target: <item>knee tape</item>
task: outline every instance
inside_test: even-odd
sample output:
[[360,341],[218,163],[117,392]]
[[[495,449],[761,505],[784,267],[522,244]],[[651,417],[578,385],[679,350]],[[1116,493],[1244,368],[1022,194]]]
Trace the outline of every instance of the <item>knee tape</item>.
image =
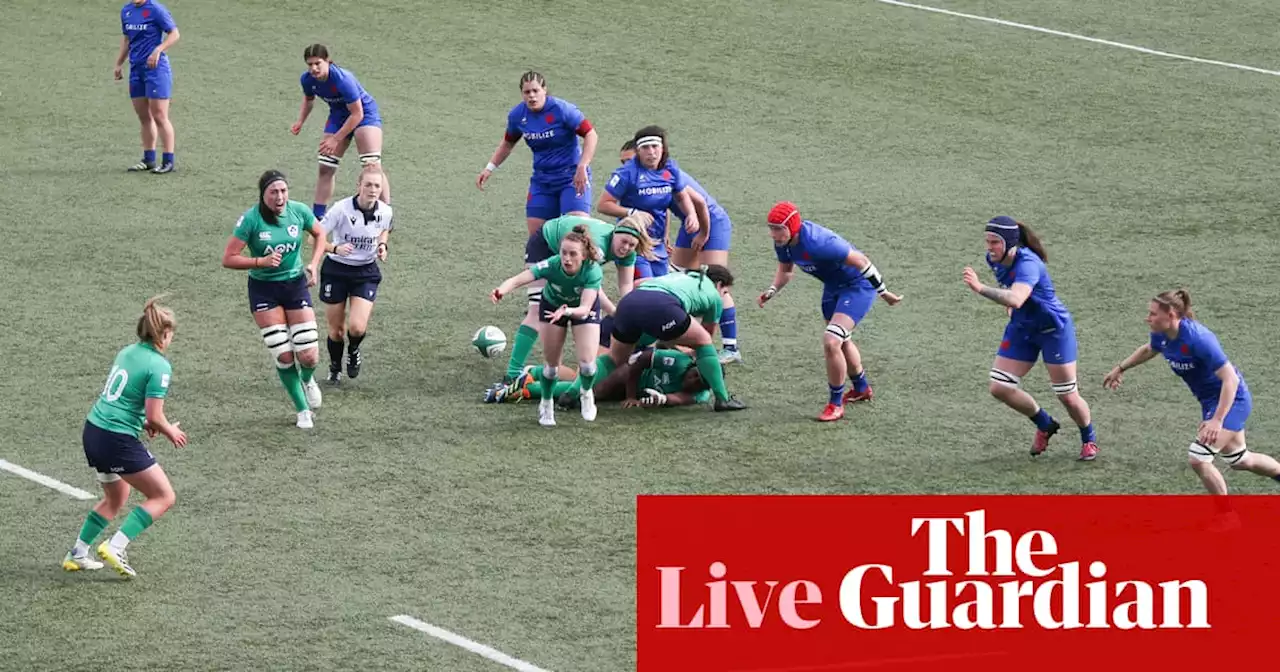
[[107,473],[97,472],[96,474],[98,482],[103,483],[110,483],[122,480],[121,475],[114,473]]
[[1213,448],[1203,444],[1198,441],[1194,441],[1189,445],[1188,452],[1189,458],[1198,462],[1205,463],[1212,462],[1217,452]]
[[593,376],[596,374],[597,369],[595,361],[591,360],[592,361],[580,362],[580,375]]
[[315,321],[309,321],[289,326],[289,332],[294,351],[300,352],[309,349],[318,349],[318,339],[317,326]]
[[992,368],[990,371],[990,378],[992,383],[1015,389],[1020,387],[1020,377],[1000,369]]
[[371,152],[369,153],[363,153],[359,155],[359,159],[362,166],[375,165],[380,164],[381,160],[381,152]]
[[336,170],[339,166],[341,161],[341,157],[332,155],[322,154],[318,154],[318,161],[321,167],[329,167]]
[[1073,379],[1069,381],[1061,383],[1053,383],[1052,386],[1054,393],[1059,396],[1066,396],[1077,391],[1077,381]]
[[827,325],[824,332],[842,342],[850,340],[852,334],[841,326],[833,323]]
[[1229,455],[1224,453],[1220,454],[1221,459],[1232,469],[1244,469],[1243,463],[1248,454],[1247,446],[1241,445],[1238,451]]
[[532,288],[526,290],[528,303],[534,306],[538,306],[540,303],[542,295],[542,288]]
[[286,363],[280,359],[291,350],[288,328],[284,325],[272,325],[261,329],[261,334],[265,345],[279,368],[287,368],[293,366],[292,360]]
[[542,375],[544,379],[554,380],[558,380],[558,367],[552,366],[549,364],[545,364],[542,371]]

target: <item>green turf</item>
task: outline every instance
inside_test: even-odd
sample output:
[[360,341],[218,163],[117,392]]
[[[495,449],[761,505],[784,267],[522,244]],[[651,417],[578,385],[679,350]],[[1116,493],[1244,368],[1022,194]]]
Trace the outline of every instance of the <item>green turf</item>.
[[[0,657],[6,669],[65,669],[107,662],[142,669],[499,669],[490,662],[386,620],[405,612],[551,670],[622,670],[634,666],[633,510],[636,493],[1091,492],[1198,492],[1183,456],[1199,416],[1187,389],[1158,361],[1130,374],[1123,392],[1102,392],[1102,374],[1145,339],[1145,301],[1157,291],[1185,284],[1255,393],[1249,446],[1278,454],[1280,382],[1270,326],[1277,247],[1273,217],[1276,79],[868,2],[520,3],[369,1],[355,4],[170,2],[184,39],[173,51],[180,173],[162,177],[123,172],[136,158],[136,122],[110,67],[119,37],[116,7],[17,0],[16,15],[40,16],[0,43],[0,134],[10,279],[0,396],[1,457],[87,490],[97,488],[78,447],[81,424],[145,298],[167,290],[179,317],[169,414],[190,433],[188,449],[153,444],[178,493],[178,506],[132,546],[137,582],[63,574],[57,567],[89,505],[6,473],[0,475]],[[604,184],[622,141],[648,122],[669,128],[674,155],[732,215],[744,365],[730,368],[729,387],[752,406],[742,414],[603,410],[593,427],[567,412],[553,432],[537,427],[534,406],[483,407],[478,394],[502,369],[467,349],[475,328],[494,323],[513,335],[521,306],[489,304],[487,290],[520,268],[529,153],[521,146],[481,194],[472,183],[499,139],[525,69],[546,73],[551,92],[578,103],[601,132],[594,182]],[[288,171],[295,199],[310,203],[323,109],[293,138],[303,46],[321,40],[379,100],[398,222],[359,380],[327,395],[314,432],[300,432],[247,310],[243,273],[220,268],[221,248],[267,167]],[[1032,426],[988,397],[985,382],[1004,314],[960,284],[962,266],[982,263],[982,221],[1010,213],[1038,227],[1051,254],[1050,271],[1079,328],[1081,389],[1092,404],[1103,454],[1095,464],[1075,463],[1076,433],[1067,429],[1039,461],[1026,457]],[[812,422],[825,400],[818,283],[801,276],[763,311],[752,304],[775,266],[762,215],[782,197],[864,249],[906,301],[894,310],[880,303],[857,333],[877,399],[832,426]],[[1271,3],[944,2],[939,5],[1197,56],[1280,69]],[[1065,418],[1039,368],[1025,384],[1052,412]],[[1272,492],[1273,482],[1232,474],[1237,492]],[[353,189],[351,160],[338,177],[340,195]]]

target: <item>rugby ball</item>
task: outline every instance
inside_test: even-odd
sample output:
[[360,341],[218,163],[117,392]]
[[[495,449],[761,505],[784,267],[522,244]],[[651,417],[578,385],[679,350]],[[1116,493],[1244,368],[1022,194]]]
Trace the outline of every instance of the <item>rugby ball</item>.
[[479,329],[475,334],[472,341],[472,345],[484,358],[493,358],[504,352],[507,344],[506,337],[503,331],[495,326],[486,326]]

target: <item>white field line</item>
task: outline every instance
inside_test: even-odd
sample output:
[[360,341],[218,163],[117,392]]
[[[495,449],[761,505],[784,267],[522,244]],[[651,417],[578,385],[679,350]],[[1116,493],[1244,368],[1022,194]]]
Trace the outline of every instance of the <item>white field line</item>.
[[520,672],[549,672],[549,671],[503,653],[483,644],[479,643],[457,634],[407,615],[399,615],[388,618],[392,621],[414,629],[454,645]]
[[79,500],[90,500],[97,499],[95,495],[56,480],[7,461],[0,458],[0,468],[27,479],[63,493]]
[[1273,76],[1280,76],[1280,71],[1265,69],[1247,65],[1183,55],[1161,51],[1139,46],[1108,40],[995,18],[965,13],[934,7],[895,0],[874,0],[881,3],[979,21],[1095,43],[1157,56],[1203,64],[1219,66]]

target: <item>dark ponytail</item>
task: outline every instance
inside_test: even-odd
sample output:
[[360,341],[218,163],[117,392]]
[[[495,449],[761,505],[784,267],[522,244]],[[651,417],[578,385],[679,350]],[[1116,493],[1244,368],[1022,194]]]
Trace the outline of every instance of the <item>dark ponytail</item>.
[[1042,261],[1047,263],[1048,257],[1041,240],[1037,234],[1028,226],[1020,222],[1016,222],[1019,229],[1019,245],[1030,249],[1038,255]]
[[720,265],[707,265],[696,271],[689,271],[692,273],[696,273],[700,274],[706,278],[725,287],[731,287],[734,282],[734,278],[731,272],[727,267]]

